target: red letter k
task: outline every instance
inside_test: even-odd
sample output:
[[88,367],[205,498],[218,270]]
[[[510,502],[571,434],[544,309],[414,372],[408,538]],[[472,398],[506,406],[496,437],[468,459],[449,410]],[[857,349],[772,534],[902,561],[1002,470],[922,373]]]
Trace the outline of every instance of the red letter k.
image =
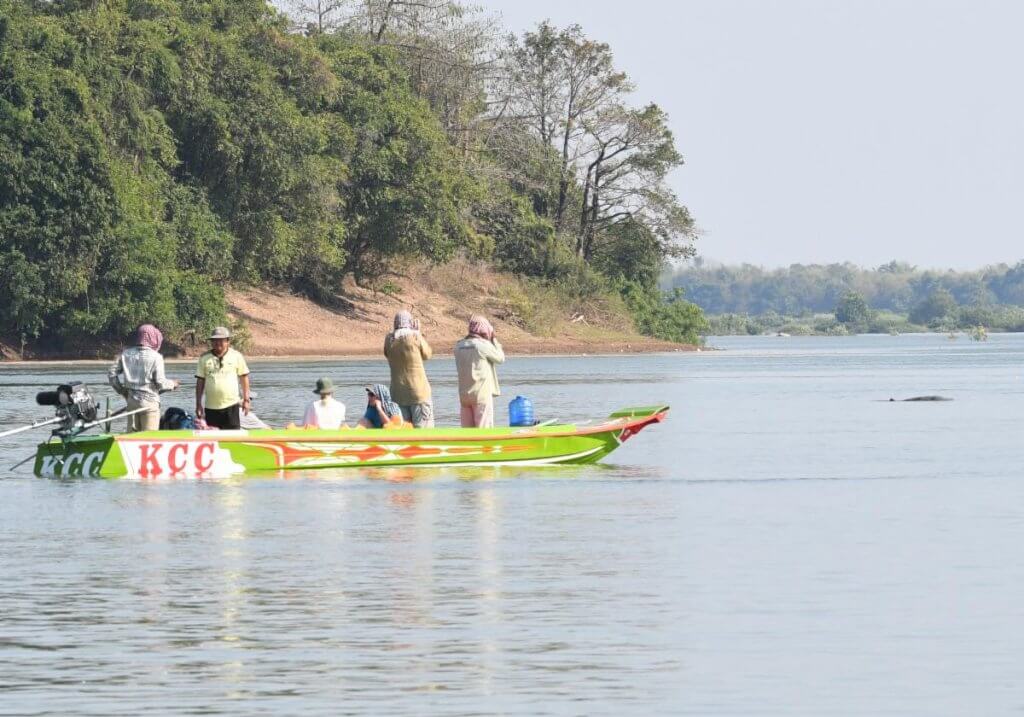
[[156,477],[160,475],[162,471],[157,458],[161,445],[157,445],[141,443],[140,446],[141,458],[140,475],[143,477]]

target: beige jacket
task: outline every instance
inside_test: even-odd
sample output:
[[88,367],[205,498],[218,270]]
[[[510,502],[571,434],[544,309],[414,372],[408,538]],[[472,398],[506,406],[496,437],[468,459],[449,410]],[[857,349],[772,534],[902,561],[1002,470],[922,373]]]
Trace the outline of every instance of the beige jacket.
[[432,350],[428,342],[417,332],[405,332],[397,339],[392,332],[385,338],[384,353],[389,362],[391,373],[390,389],[393,401],[401,406],[408,406],[431,401],[432,394],[423,363],[431,358]]
[[467,337],[457,343],[454,350],[458,376],[460,401],[464,406],[491,402],[494,396],[501,395],[497,376],[496,365],[505,361],[505,355],[500,344],[496,339],[492,342],[475,337]]

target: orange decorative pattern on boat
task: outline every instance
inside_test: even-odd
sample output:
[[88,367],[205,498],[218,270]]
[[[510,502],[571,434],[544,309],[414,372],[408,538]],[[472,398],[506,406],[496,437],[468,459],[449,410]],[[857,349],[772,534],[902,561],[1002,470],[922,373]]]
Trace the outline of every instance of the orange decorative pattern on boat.
[[514,453],[531,450],[528,444],[506,445],[449,445],[436,443],[418,444],[346,443],[306,442],[271,442],[263,441],[258,443],[245,443],[244,445],[274,452],[277,468],[291,468],[312,467],[325,464],[409,461],[422,458],[432,458],[482,456]]

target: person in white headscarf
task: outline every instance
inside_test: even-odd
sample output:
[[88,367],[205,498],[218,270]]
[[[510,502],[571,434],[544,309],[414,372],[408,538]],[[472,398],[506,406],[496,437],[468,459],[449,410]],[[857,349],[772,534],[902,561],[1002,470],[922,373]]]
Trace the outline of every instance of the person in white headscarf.
[[397,313],[394,318],[394,330],[385,337],[384,352],[389,364],[391,373],[390,391],[392,399],[400,408],[403,419],[417,428],[434,426],[434,418],[431,387],[425,372],[424,362],[432,357],[431,347],[420,331],[418,323],[409,311],[404,310]]

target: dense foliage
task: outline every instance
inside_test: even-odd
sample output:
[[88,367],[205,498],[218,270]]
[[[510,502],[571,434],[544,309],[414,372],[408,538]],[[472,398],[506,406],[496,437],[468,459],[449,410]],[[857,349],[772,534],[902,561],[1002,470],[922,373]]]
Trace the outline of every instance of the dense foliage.
[[451,254],[460,237],[460,189],[444,136],[425,103],[412,96],[403,74],[386,50],[293,37],[265,4],[254,0],[222,2],[154,0],[36,6],[3,0],[0,30],[0,149],[4,171],[0,177],[0,256],[10,278],[2,287],[5,332],[66,338],[71,327],[87,336],[121,335],[145,318],[159,323],[173,333],[208,324],[222,316],[224,280],[284,282],[315,295],[328,295],[344,271],[362,272],[368,262],[407,253]]
[[[223,320],[225,283],[282,283],[321,301],[332,301],[347,274],[361,282],[389,272],[397,261],[419,257],[441,262],[459,252],[490,259],[503,268],[554,283],[604,271],[605,286],[636,286],[658,310],[632,300],[640,327],[665,337],[690,336],[675,323],[648,319],[653,310],[701,317],[678,302],[662,302],[655,277],[667,257],[690,253],[691,219],[663,184],[667,172],[681,162],[663,113],[653,105],[634,111],[623,101],[629,84],[612,66],[608,47],[585,39],[577,27],[561,32],[544,25],[520,39],[504,40],[455,2],[377,3],[316,2],[317,17],[287,17],[263,0],[0,0],[0,336],[60,346],[123,335],[141,320],[157,322],[175,339]],[[536,115],[524,111],[537,87],[536,79],[517,73],[539,35],[557,79],[542,85],[552,101],[542,114],[564,130],[559,138],[536,131]]]
[[708,333],[709,325],[701,309],[694,304],[684,300],[682,291],[678,289],[663,295],[630,281],[623,286],[623,298],[633,314],[641,332],[667,340],[686,343],[701,343],[703,335]]
[[839,322],[854,330],[862,330],[867,327],[870,317],[870,310],[864,298],[857,293],[852,291],[846,293],[840,300],[835,311],[835,318]]
[[864,331],[905,331],[927,329],[947,330],[980,326],[1000,330],[1024,330],[1024,264],[991,266],[977,271],[947,271],[919,270],[907,264],[892,262],[874,269],[863,269],[850,264],[798,265],[772,270],[751,266],[706,266],[698,265],[682,269],[665,278],[668,285],[685,289],[688,297],[705,311],[717,317],[712,319],[712,331],[746,333],[784,330],[788,333],[850,333]]
[[750,265],[730,266],[706,266],[698,260],[695,265],[680,269],[666,278],[668,285],[685,289],[689,299],[712,314],[741,313],[757,315],[772,311],[782,314],[796,315],[805,312],[832,312],[845,294],[855,291],[873,308],[906,314],[940,288],[947,291],[957,305],[1009,305],[1024,306],[1024,261],[1012,267],[1002,264],[975,271],[951,271],[921,270],[905,263],[891,262],[874,269],[864,269],[848,263],[824,265],[793,265],[787,268],[769,269]]
[[782,333],[792,335],[845,335],[857,333],[887,333],[891,334],[932,331],[953,332],[959,331],[972,332],[982,329],[992,331],[1024,332],[1024,307],[1002,306],[983,308],[967,306],[958,308],[953,312],[925,324],[914,323],[905,315],[887,311],[870,310],[866,323],[848,323],[840,321],[834,313],[806,313],[798,315],[783,315],[773,312],[757,315],[731,313],[706,316],[708,335],[746,334],[753,335]]

